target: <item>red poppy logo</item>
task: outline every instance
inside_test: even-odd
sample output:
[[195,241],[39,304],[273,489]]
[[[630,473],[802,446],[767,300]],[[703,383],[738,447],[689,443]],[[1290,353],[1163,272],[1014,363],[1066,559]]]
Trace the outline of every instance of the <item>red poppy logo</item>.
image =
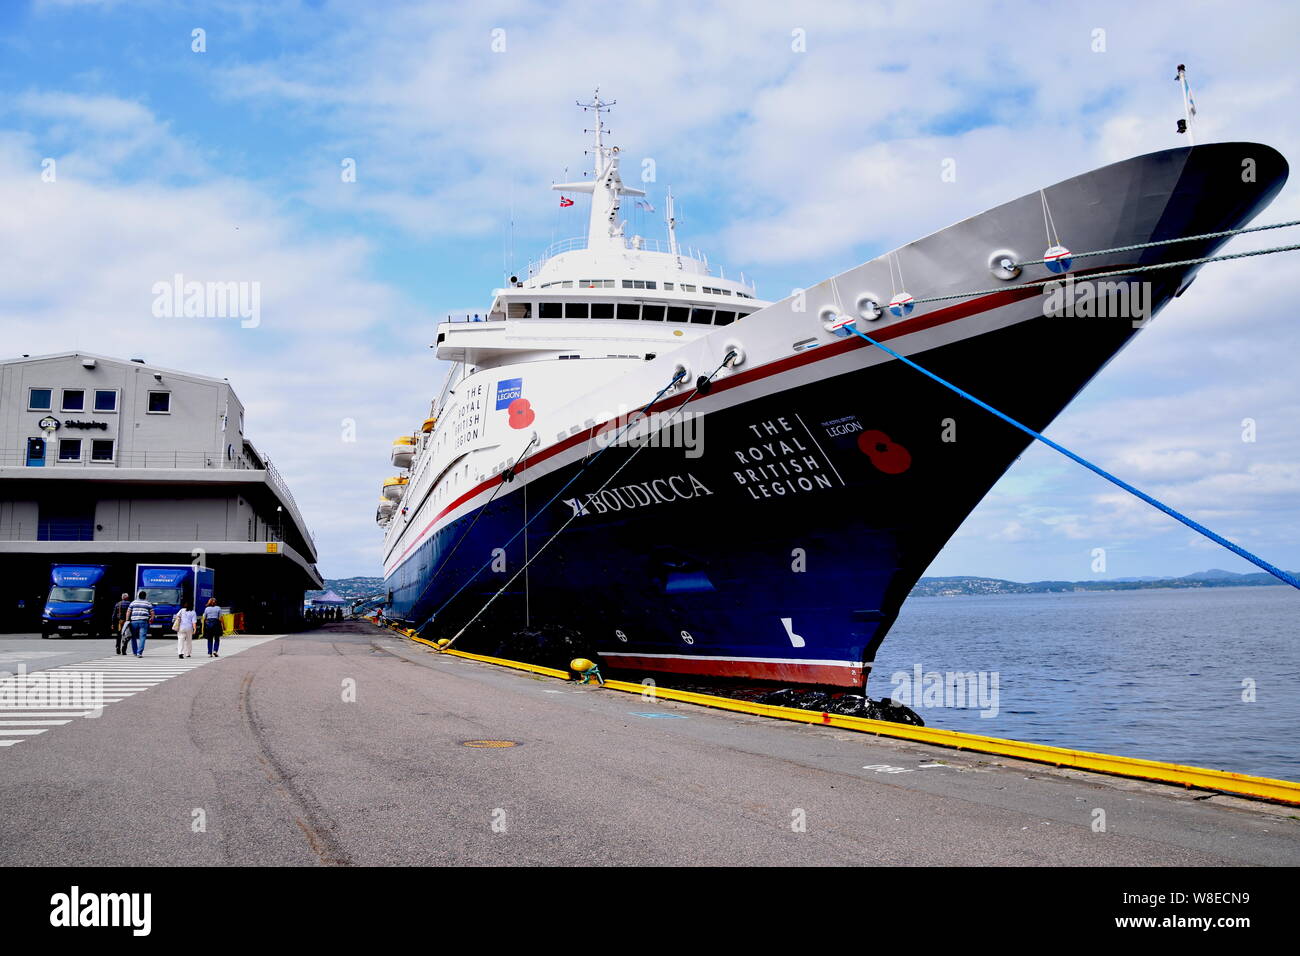
[[912,462],[912,457],[906,448],[892,441],[886,433],[878,430],[863,431],[858,437],[857,443],[860,450],[869,457],[876,468],[887,474],[899,474],[907,470]]
[[521,429],[529,427],[535,421],[535,413],[532,409],[528,400],[520,398],[511,402],[507,408],[509,426],[514,429]]

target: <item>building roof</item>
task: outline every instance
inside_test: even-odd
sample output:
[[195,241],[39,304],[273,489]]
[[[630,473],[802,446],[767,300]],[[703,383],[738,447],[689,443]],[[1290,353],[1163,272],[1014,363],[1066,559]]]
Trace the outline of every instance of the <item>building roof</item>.
[[66,358],[87,358],[129,367],[136,367],[191,379],[230,385],[229,380],[137,361],[83,351],[68,351],[41,355],[26,355],[17,357],[0,359],[0,365],[20,364]]

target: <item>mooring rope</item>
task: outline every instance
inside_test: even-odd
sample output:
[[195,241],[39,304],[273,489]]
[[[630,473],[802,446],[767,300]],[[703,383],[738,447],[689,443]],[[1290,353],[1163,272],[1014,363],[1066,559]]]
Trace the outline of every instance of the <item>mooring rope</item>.
[[[580,508],[575,507],[572,513],[565,521],[498,591],[492,595],[475,614],[440,650],[449,647],[472,626],[501,594],[505,593],[513,583],[546,549],[580,514]],[[737,353],[733,350],[728,351],[722,362],[713,372],[697,381],[695,388],[674,411],[663,427],[669,427],[676,418],[696,395],[700,393],[701,388],[709,384],[718,373],[731,362]],[[598,495],[623,471],[649,443],[643,443],[638,446],[605,480],[592,495]],[[685,372],[678,373],[664,391],[671,387]],[[657,401],[658,397],[646,406],[646,410]],[[554,496],[541,511],[555,501]],[[617,443],[617,439],[612,444]]]
[[1291,586],[1300,589],[1300,580],[1207,528],[1185,515],[1133,486],[960,388],[862,332],[851,322],[845,326],[854,334],[943,386],[1060,453],[1177,520],[1193,530],[1229,550]]
[[[616,438],[594,455],[586,458],[577,472],[513,535],[502,545],[502,550],[506,549],[571,486],[611,445],[616,444],[633,424],[634,417],[630,415]],[[422,623],[415,630],[421,631],[455,600],[483,571],[490,567],[495,559],[490,558],[465,580],[459,588]],[[671,389],[688,373],[684,368],[678,370],[668,384],[642,408],[640,413],[642,417]],[[637,424],[642,419],[636,418]]]
[[[1116,276],[1215,262],[1231,260],[1295,250],[1300,250],[1300,243],[1270,248],[1140,266],[1132,266],[1108,272],[1088,274],[1082,277],[1089,281]],[[916,304],[963,299],[1021,289],[1040,287],[1053,283],[1062,283],[1069,277],[1068,273],[1039,280],[991,289],[917,298],[912,301]]]
[[425,587],[412,606],[418,603],[433,585],[442,571],[463,542],[467,539],[479,519],[501,490],[513,478],[519,463],[535,443],[539,441],[538,434],[534,432],[528,443],[515,459],[514,463],[502,472],[502,481],[498,483],[488,500],[476,512],[473,520],[465,531],[457,540],[446,556],[434,571]]
[[[1133,251],[1185,242],[1227,237],[1300,225],[1300,219],[1267,225],[1241,228],[1128,245],[1106,249],[1071,254],[1071,259],[1077,259],[1113,253]],[[1012,263],[1013,268],[1031,265],[1046,264],[1047,260],[1039,259]],[[1054,244],[1060,244],[1058,239]]]

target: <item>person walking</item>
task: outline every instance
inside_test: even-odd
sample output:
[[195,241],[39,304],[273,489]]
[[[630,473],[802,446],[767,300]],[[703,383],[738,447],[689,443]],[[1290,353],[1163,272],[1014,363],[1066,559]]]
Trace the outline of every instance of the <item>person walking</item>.
[[178,657],[182,659],[190,657],[192,653],[193,638],[197,620],[196,612],[191,609],[189,602],[183,602],[173,619],[172,625],[177,634],[178,648]]
[[154,618],[154,605],[147,600],[147,591],[140,589],[137,599],[131,602],[128,609],[130,626],[132,630],[131,645],[131,651],[134,656],[143,657],[148,634],[148,629]]
[[120,600],[114,607],[112,614],[112,630],[115,636],[115,653],[119,655],[125,655],[127,644],[131,635],[130,618],[130,593],[123,593]]
[[220,607],[216,603],[215,598],[210,597],[203,611],[202,625],[203,629],[203,635],[207,641],[208,656],[213,657],[219,657],[219,648],[221,633]]

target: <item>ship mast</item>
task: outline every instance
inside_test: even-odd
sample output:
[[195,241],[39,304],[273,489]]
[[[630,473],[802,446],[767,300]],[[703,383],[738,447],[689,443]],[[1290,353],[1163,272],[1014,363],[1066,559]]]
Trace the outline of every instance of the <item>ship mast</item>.
[[679,249],[675,232],[676,224],[674,208],[674,202],[670,186],[667,191],[666,204],[666,217],[668,240],[670,254],[674,256],[679,256]]
[[553,185],[552,189],[564,192],[590,193],[592,197],[588,234],[587,249],[624,249],[623,222],[619,217],[621,195],[646,196],[646,192],[624,185],[619,174],[619,146],[606,147],[602,137],[606,131],[603,121],[603,114],[609,111],[616,101],[602,102],[597,87],[592,103],[576,103],[585,111],[590,110],[596,114],[595,129],[585,131],[594,134],[594,174],[591,181]]

